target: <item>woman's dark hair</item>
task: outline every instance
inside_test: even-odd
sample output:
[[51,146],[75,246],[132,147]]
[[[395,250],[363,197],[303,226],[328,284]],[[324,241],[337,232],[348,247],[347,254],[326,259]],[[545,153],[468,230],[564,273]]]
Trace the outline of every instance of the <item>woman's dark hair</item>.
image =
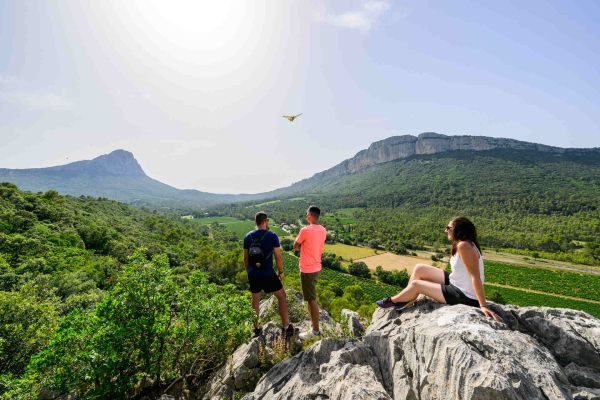
[[460,217],[455,217],[450,220],[450,223],[453,223],[453,231],[452,235],[453,237],[451,253],[452,257],[456,254],[457,250],[457,246],[460,241],[464,241],[471,242],[476,246],[480,253],[482,253],[480,245],[478,241],[477,232],[475,225],[467,218],[458,216]]

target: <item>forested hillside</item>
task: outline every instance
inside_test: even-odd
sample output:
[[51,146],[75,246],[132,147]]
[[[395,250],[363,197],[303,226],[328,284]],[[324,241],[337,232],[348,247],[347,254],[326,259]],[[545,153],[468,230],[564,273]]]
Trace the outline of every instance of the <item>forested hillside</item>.
[[[37,399],[41,388],[80,392],[84,398],[103,399],[122,398],[125,392],[132,398],[160,393],[175,383],[192,390],[202,387],[213,370],[220,367],[236,348],[249,338],[256,315],[250,306],[247,277],[239,235],[218,223],[202,224],[171,214],[165,215],[102,198],[63,196],[52,190],[42,193],[23,192],[11,183],[0,183],[0,399]],[[319,293],[322,305],[339,317],[342,308],[356,309],[368,318],[376,306],[359,286],[342,287],[323,278],[319,283]],[[298,273],[286,277],[286,286],[299,287]]]
[[[262,207],[275,219],[292,223],[301,217],[309,203],[317,204],[327,213],[348,208],[356,208],[352,215],[362,222],[350,226],[330,221],[326,224],[329,228],[338,229],[343,237],[361,241],[377,240],[382,244],[397,242],[445,243],[444,227],[451,216],[464,215],[472,219],[478,228],[482,245],[493,248],[510,248],[569,254],[568,260],[595,265],[600,256],[600,159],[594,154],[570,155],[549,154],[535,151],[498,149],[486,151],[455,151],[430,155],[421,155],[393,161],[371,170],[318,182],[293,196],[304,196],[304,200],[284,201],[265,203]],[[215,206],[209,210],[216,215],[227,215],[242,218],[250,218],[256,210],[251,201],[236,204]]]

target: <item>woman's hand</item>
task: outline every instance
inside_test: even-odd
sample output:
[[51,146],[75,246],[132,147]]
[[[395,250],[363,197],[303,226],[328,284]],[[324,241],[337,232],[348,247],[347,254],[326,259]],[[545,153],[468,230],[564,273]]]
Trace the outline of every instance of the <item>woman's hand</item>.
[[494,320],[499,322],[501,319],[499,316],[485,306],[480,307],[480,309],[487,318],[493,318]]

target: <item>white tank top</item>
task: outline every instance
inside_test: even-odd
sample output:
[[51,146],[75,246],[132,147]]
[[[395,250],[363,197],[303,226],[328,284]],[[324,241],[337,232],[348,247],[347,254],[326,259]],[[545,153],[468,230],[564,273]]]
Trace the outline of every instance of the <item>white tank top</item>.
[[[462,260],[457,252],[454,256],[451,257],[450,262],[452,272],[449,276],[450,283],[460,289],[468,297],[477,301],[477,297],[473,286],[471,277],[468,272]],[[479,257],[479,271],[482,284],[484,281],[484,272],[483,257],[478,249]]]

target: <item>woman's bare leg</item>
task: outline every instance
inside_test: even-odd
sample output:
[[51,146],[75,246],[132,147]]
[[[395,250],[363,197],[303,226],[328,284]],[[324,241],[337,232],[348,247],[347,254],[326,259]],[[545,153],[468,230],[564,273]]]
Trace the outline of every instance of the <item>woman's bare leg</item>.
[[[445,283],[445,276],[444,271],[438,268],[423,264],[417,264],[410,278],[409,283],[405,289],[397,295],[390,299],[394,302],[405,302],[416,299],[417,295],[421,293],[445,304],[445,300],[440,285]],[[430,283],[433,285],[421,285],[421,283]],[[417,291],[421,289],[427,291],[427,293]],[[435,287],[440,290],[435,290]]]
[[446,303],[443,293],[441,289],[441,284],[437,283],[429,282],[421,280],[415,280],[406,287],[401,293],[396,296],[392,298],[392,301],[397,303],[400,302],[407,302],[413,300],[417,298],[419,294],[423,294],[441,303]]

